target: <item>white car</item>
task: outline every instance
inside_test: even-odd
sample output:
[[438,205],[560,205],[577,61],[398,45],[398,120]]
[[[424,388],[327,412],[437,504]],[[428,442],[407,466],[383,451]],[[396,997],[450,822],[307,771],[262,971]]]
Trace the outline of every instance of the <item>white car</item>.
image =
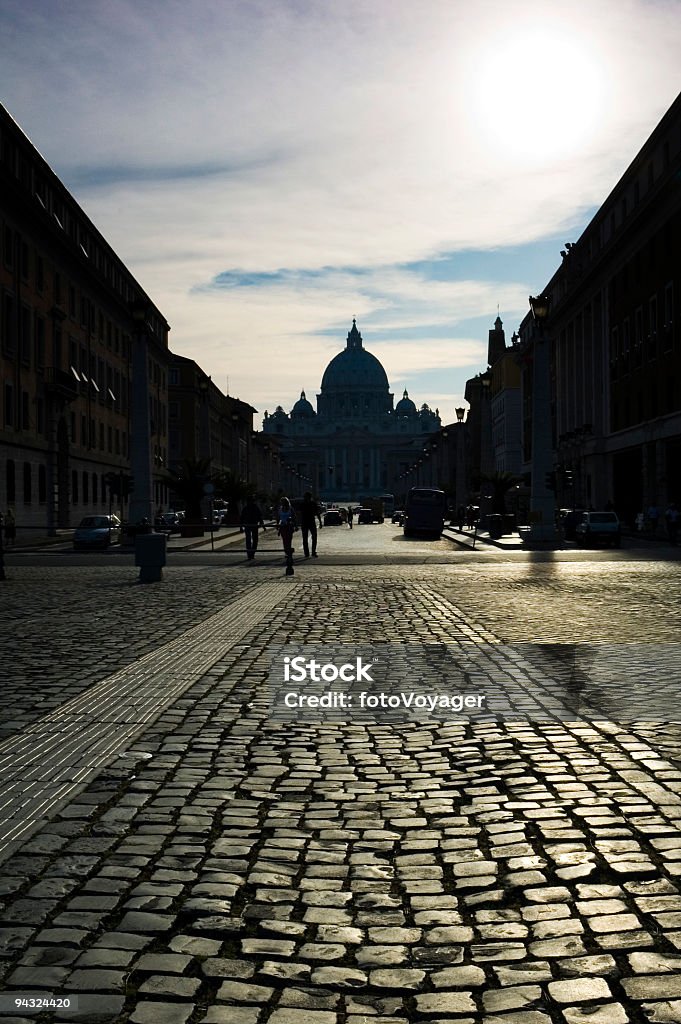
[[621,529],[620,522],[615,512],[611,511],[593,512],[582,512],[582,517],[575,527],[575,535],[576,543],[586,546],[602,543],[615,547],[621,547]]
[[74,550],[100,548],[105,549],[111,545],[120,543],[121,537],[121,523],[117,516],[103,514],[101,515],[92,515],[84,517],[74,532],[73,539]]

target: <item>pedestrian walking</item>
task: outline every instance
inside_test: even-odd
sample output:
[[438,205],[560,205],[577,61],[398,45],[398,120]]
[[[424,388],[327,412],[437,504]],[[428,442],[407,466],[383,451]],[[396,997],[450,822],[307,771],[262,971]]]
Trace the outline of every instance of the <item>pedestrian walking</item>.
[[259,528],[266,530],[261,510],[253,498],[249,498],[243,508],[241,513],[240,522],[240,529],[245,535],[247,558],[253,561],[258,545]]
[[657,532],[659,517],[659,509],[654,503],[649,506],[647,513],[647,519],[651,535],[655,536]]
[[300,509],[300,520],[303,548],[305,558],[317,557],[317,521],[322,529],[321,511],[318,504],[313,498],[311,492],[307,491],[303,496],[303,500]]
[[353,517],[354,513],[352,508],[350,505],[347,509],[347,521],[350,529],[354,528],[353,527]]
[[665,518],[668,536],[670,542],[675,545],[677,542],[679,527],[679,510],[675,502],[671,502],[665,512]]
[[4,520],[4,532],[5,546],[10,547],[14,546],[16,535],[16,523],[14,511],[12,507],[8,507]]
[[459,532],[463,532],[464,527],[466,520],[466,509],[463,505],[459,505],[457,509],[457,524]]
[[293,562],[293,534],[297,530],[298,526],[294,511],[288,498],[282,497],[279,504],[277,512],[277,532],[281,536],[286,562],[286,575],[294,575]]

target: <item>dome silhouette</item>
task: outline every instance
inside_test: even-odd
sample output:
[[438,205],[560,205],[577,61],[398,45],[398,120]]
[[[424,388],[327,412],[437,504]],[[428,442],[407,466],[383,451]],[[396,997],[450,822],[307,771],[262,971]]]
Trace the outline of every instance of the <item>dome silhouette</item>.
[[353,326],[347,337],[347,346],[331,360],[324,373],[321,384],[322,393],[333,391],[381,391],[387,395],[389,391],[389,382],[383,366],[377,358],[363,348],[361,335],[356,326],[357,321],[353,320]]
[[395,407],[395,415],[402,417],[413,416],[417,415],[417,409],[415,403],[409,398],[407,389],[405,389],[402,397]]
[[305,391],[303,390],[298,401],[294,405],[290,414],[292,418],[310,418],[316,416],[316,413],[311,403],[306,398]]

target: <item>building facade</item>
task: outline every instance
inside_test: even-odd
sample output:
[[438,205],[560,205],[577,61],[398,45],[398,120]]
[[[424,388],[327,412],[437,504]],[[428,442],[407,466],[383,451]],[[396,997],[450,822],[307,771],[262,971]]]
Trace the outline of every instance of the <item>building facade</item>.
[[[681,100],[679,96],[577,241],[563,249],[561,265],[544,290],[552,300],[547,330],[551,346],[551,379],[552,435],[558,504],[562,506],[601,508],[611,503],[625,521],[633,523],[638,513],[654,505],[663,510],[670,501],[681,502],[681,331],[679,323],[679,297],[681,286]],[[532,324],[528,315],[519,329],[529,357],[523,376],[525,469],[530,467]]]
[[361,335],[354,320],[344,348],[332,359],[324,372],[315,410],[303,391],[288,415],[280,405],[273,414],[265,413],[263,434],[279,439],[283,456],[294,472],[294,486],[302,492],[308,489],[331,502],[359,500],[363,497],[385,493],[400,494],[406,487],[407,474],[416,466],[410,485],[434,483],[425,450],[430,436],[440,428],[440,416],[425,404],[418,409],[405,390],[401,399],[394,406],[387,375],[379,360],[364,347]]
[[[0,106],[0,505],[0,512],[13,508],[18,531],[49,533],[76,525],[84,514],[110,510],[129,512],[110,481],[132,473],[140,515],[165,499],[163,471],[167,456],[168,323],[10,115]],[[135,440],[143,430],[142,446]]]

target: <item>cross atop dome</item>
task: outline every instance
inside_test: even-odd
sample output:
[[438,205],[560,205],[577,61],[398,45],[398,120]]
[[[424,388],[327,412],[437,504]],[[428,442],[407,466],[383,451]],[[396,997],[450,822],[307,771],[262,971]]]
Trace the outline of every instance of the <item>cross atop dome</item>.
[[347,336],[347,350],[356,349],[362,349],[362,338],[361,334],[357,328],[355,319],[354,317],[352,323],[353,325],[351,330]]

